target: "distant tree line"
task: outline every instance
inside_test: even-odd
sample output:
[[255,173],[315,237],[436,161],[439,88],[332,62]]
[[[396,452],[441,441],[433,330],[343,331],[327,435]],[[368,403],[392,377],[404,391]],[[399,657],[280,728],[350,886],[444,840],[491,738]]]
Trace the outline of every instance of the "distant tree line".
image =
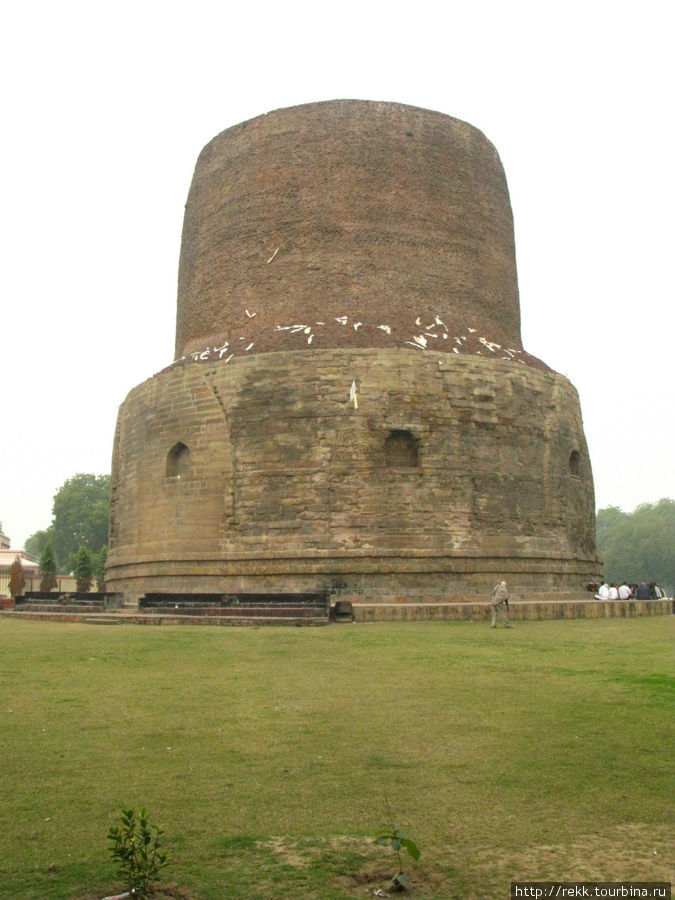
[[661,585],[672,595],[675,584],[675,500],[664,498],[653,504],[646,503],[639,506],[631,513],[626,513],[614,505],[599,511],[596,520],[596,537],[599,557],[603,562],[604,579],[611,583],[647,583],[654,582]]

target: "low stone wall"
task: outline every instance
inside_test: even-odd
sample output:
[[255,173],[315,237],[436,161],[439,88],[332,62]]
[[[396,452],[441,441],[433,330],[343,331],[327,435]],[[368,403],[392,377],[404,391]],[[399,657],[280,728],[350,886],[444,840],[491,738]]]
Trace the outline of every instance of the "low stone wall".
[[[564,600],[549,600],[511,601],[509,605],[509,617],[511,621],[529,620],[630,617],[668,615],[673,613],[673,600],[624,601]],[[459,620],[481,622],[490,620],[490,602],[406,603],[361,603],[352,601],[354,620],[360,623],[394,621],[408,622],[415,621],[442,621]]]
[[83,607],[93,611],[100,609],[105,611],[119,609],[124,605],[124,598],[122,594],[110,592],[86,592],[68,591],[64,592],[54,591],[48,592],[28,591],[23,595],[15,598],[16,608],[20,611],[48,611],[64,609],[73,607],[72,611],[77,611],[76,607]]
[[[192,625],[293,624],[328,624],[328,617],[285,617],[281,609],[276,616],[258,616],[252,615],[228,616],[210,614],[206,609],[201,615],[173,614],[169,611],[149,611],[115,610],[105,613],[69,609],[30,611],[23,607],[1,611],[3,617],[70,622],[153,625],[170,624]],[[612,601],[543,599],[511,602],[509,612],[510,621],[592,618],[618,618],[669,615],[675,612],[672,599],[640,601]],[[471,621],[486,624],[490,618],[490,602],[440,602],[418,603],[396,602],[354,602],[350,600],[355,623],[445,621]]]

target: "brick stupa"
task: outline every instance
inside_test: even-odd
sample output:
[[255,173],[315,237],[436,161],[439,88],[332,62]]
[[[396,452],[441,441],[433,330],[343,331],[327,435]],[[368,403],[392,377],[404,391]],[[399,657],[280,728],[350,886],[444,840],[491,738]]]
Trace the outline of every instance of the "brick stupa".
[[335,101],[279,110],[228,129],[206,145],[198,160],[186,207],[179,271],[175,362],[131,391],[120,410],[115,438],[107,585],[132,601],[147,592],[205,593],[327,591],[373,602],[455,598],[485,593],[500,576],[530,592],[576,591],[596,574],[593,481],[576,390],[522,347],[512,214],[503,168],[492,144],[474,126],[441,114],[388,102]]

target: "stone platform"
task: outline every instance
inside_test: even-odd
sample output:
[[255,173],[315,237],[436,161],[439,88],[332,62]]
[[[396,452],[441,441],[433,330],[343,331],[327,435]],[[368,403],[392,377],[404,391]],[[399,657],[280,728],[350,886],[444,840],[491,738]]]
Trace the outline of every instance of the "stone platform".
[[[561,595],[552,595],[547,599],[534,599],[510,601],[508,614],[511,621],[558,619],[600,618],[618,618],[673,614],[673,600],[625,601],[597,601],[593,599],[561,599]],[[485,599],[479,602],[440,602],[420,603],[390,602],[374,603],[352,602],[354,621],[362,623],[392,621],[410,622],[417,621],[488,621],[491,615],[489,601]]]
[[[89,624],[180,625],[324,625],[329,623],[328,615],[316,615],[291,607],[275,609],[254,607],[238,610],[209,608],[136,610],[128,608],[104,612],[43,609],[26,610],[21,608],[0,611],[0,616],[36,621],[78,622]],[[673,599],[640,601],[598,601],[574,594],[572,599],[559,594],[510,601],[509,618],[514,622],[539,620],[593,618],[626,618],[673,614]],[[355,623],[444,621],[488,622],[490,615],[489,600],[484,597],[474,601],[408,603],[401,599],[390,602],[366,602],[355,597],[342,597],[351,602]]]
[[309,593],[180,594],[158,593],[144,595],[135,603],[123,603],[121,595],[96,595],[89,600],[83,595],[63,595],[59,597],[48,594],[19,598],[15,609],[7,614],[25,619],[82,622],[89,624],[176,624],[287,625],[328,625],[330,608],[327,591]]

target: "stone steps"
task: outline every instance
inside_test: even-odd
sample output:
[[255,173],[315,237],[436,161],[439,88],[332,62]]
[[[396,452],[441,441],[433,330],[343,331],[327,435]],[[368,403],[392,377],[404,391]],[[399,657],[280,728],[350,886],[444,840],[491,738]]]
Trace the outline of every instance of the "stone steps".
[[60,604],[33,602],[28,602],[15,606],[17,612],[35,613],[39,612],[50,613],[103,613],[105,609],[104,604],[89,604],[82,602],[77,602]]
[[121,616],[106,614],[101,614],[99,615],[93,615],[85,617],[81,620],[86,624],[105,625],[119,625],[124,624],[124,618]]
[[28,612],[9,610],[0,613],[12,618],[36,621],[57,621],[65,623],[77,623],[101,625],[123,625],[127,624],[144,625],[201,625],[246,626],[276,625],[281,626],[321,626],[329,624],[326,615],[288,616],[279,614],[223,616],[219,615],[183,615],[172,613],[149,614],[126,610],[115,613],[96,614],[77,612],[48,612],[40,611]]
[[287,624],[326,624],[328,620],[328,593],[324,592],[214,594],[149,593],[139,599],[138,613],[147,616],[161,617],[164,622],[167,616],[182,620],[215,621],[219,624],[262,624],[266,623]]
[[136,624],[149,624],[160,625],[164,624],[181,625],[258,626],[322,626],[328,624],[328,619],[325,615],[321,616],[285,616],[278,613],[261,615],[234,615],[230,616],[214,615],[188,616],[165,614],[159,615],[138,615],[126,618]]
[[281,614],[285,617],[314,615],[319,616],[325,615],[325,608],[317,606],[312,607],[289,604],[276,604],[272,605],[253,605],[226,607],[209,607],[195,606],[185,607],[177,606],[173,608],[169,607],[143,607],[139,612],[154,615],[178,615],[195,616],[201,615],[243,617],[250,615],[259,616],[276,615]]
[[121,595],[91,592],[91,594],[74,592],[29,592],[15,603],[16,612],[37,613],[90,613],[95,614],[113,611],[120,608],[122,604],[122,599]]

